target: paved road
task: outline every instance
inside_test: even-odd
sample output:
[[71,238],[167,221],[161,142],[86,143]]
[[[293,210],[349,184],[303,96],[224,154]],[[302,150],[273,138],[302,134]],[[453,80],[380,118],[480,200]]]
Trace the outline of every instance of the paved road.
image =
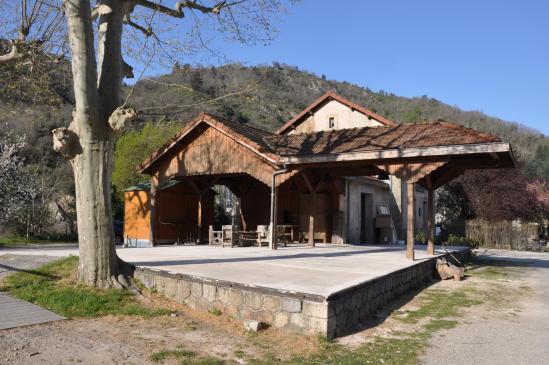
[[535,293],[522,301],[522,311],[512,318],[497,318],[491,317],[479,320],[469,324],[464,324],[443,333],[443,336],[438,336],[432,341],[431,346],[423,360],[424,365],[463,365],[482,365],[486,364],[497,365],[516,365],[527,364],[538,365],[549,364],[549,253],[512,252],[508,251],[490,251],[481,257],[487,259],[508,260],[513,264],[525,268],[528,284]]
[[[65,319],[52,312],[41,307],[22,300],[11,297],[5,293],[0,292],[0,330],[42,323]],[[2,255],[0,251],[0,279],[14,272],[31,270],[55,259],[55,257],[41,256],[30,256]]]

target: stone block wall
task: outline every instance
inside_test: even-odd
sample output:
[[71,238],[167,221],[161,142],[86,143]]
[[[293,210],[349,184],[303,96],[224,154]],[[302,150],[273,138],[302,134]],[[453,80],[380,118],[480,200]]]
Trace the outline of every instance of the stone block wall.
[[269,288],[253,287],[237,283],[202,278],[180,274],[175,274],[143,268],[137,268],[134,273],[135,277],[144,283],[147,288],[154,289],[179,303],[187,305],[194,309],[205,312],[217,310],[233,318],[244,321],[252,319],[267,323],[276,328],[298,332],[314,334],[318,333],[327,335],[328,304],[322,296],[276,290]]
[[[142,268],[136,268],[134,276],[143,282],[146,287],[153,289],[178,302],[189,306],[194,309],[206,312],[217,310],[235,319],[244,321],[252,319],[267,323],[276,328],[290,331],[324,335],[330,338],[345,335],[361,327],[382,305],[427,281],[433,280],[435,273],[436,259],[433,258],[375,279],[346,288],[327,297],[321,296],[246,285],[227,281],[209,279]],[[465,262],[470,256],[470,250],[454,254],[460,261]]]
[[[326,298],[328,305],[328,311],[327,336],[331,338],[348,334],[359,328],[381,307],[388,302],[412,289],[420,287],[423,283],[435,280],[436,258],[419,262],[414,265],[372,280],[353,286],[332,294]],[[468,261],[470,257],[470,250],[453,254],[462,262]],[[449,261],[453,261],[451,257],[445,255]]]

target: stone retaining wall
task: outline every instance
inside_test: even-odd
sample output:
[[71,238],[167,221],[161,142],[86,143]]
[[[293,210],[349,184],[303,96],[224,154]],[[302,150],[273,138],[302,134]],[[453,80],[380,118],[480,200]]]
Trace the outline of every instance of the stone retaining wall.
[[[155,289],[166,296],[200,311],[219,311],[231,317],[242,321],[252,319],[268,323],[277,328],[314,334],[318,333],[331,338],[347,334],[360,326],[379,308],[388,301],[421,284],[434,278],[436,261],[434,259],[419,262],[415,265],[345,289],[335,293],[326,298],[320,295],[292,292],[225,281],[209,279],[182,274],[177,274],[143,268],[136,268],[134,275],[150,289]],[[460,260],[466,261],[470,255],[470,251],[463,251],[455,254]]]
[[208,279],[181,274],[176,274],[144,268],[137,268],[134,273],[135,277],[143,282],[147,288],[153,289],[178,302],[204,312],[217,310],[233,318],[244,321],[252,319],[267,323],[277,328],[299,332],[327,334],[328,304],[322,296],[245,285],[237,283]]
[[[434,280],[436,268],[436,258],[419,262],[415,265],[390,273],[386,275],[345,289],[335,293],[326,298],[328,305],[328,324],[327,337],[338,337],[349,333],[358,328],[368,320],[370,316],[386,303],[412,289],[420,287],[423,283]],[[470,250],[452,254],[462,262],[467,262],[470,257]],[[448,255],[444,255],[450,261],[454,260]]]

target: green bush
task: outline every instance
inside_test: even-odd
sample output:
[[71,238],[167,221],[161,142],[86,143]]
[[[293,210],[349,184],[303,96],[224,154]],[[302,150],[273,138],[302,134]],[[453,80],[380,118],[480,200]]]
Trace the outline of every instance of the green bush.
[[450,234],[447,241],[447,245],[456,246],[466,246],[475,249],[479,247],[479,242],[473,239],[470,239],[465,237],[452,234]]

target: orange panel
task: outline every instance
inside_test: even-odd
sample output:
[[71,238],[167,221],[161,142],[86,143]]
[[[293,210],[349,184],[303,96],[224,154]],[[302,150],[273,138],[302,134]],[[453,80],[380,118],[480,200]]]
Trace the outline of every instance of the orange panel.
[[150,208],[149,191],[129,191],[124,193],[124,237],[128,237],[134,239],[150,239]]

